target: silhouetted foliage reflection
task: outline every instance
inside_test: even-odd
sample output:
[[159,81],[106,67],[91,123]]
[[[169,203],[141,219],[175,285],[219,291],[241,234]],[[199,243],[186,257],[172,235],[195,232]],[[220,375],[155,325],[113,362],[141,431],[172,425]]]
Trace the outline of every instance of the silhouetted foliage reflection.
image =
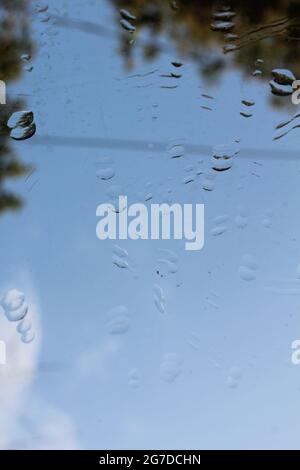
[[[32,54],[32,45],[29,38],[28,23],[28,3],[21,0],[0,0],[0,80],[3,80],[6,84],[10,81],[18,79],[22,72],[22,65],[21,56],[24,52]],[[5,183],[8,179],[18,177],[23,175],[27,172],[29,168],[21,163],[12,148],[8,130],[5,124],[12,113],[17,110],[22,109],[23,103],[18,100],[12,100],[7,95],[7,104],[0,106],[0,120],[1,124],[0,131],[0,213],[10,209],[18,209],[22,204],[21,199],[17,196],[8,191],[5,187]]]
[[[139,41],[139,33],[149,30],[148,41],[142,45],[145,58],[153,58],[162,51],[158,39],[159,35],[168,37],[174,44],[178,52],[198,61],[202,74],[211,79],[219,73],[228,63],[223,54],[216,55],[216,51],[221,51],[223,46],[231,40],[232,44],[243,42],[242,47],[237,49],[232,55],[233,63],[238,66],[248,74],[257,58],[262,57],[267,66],[287,66],[291,68],[296,76],[300,77],[300,65],[298,59],[298,54],[300,46],[300,2],[285,0],[247,0],[220,3],[204,0],[111,0],[118,16],[120,9],[127,9],[137,17],[135,21],[137,41]],[[212,30],[211,25],[214,12],[222,8],[228,3],[235,14],[233,31],[237,38],[224,38],[224,34]],[[134,49],[128,39],[128,34],[122,34],[122,50],[129,67],[133,62]],[[284,18],[291,20],[277,26],[271,23]],[[255,30],[257,25],[264,25],[263,32]],[[248,43],[243,39],[252,30]]]

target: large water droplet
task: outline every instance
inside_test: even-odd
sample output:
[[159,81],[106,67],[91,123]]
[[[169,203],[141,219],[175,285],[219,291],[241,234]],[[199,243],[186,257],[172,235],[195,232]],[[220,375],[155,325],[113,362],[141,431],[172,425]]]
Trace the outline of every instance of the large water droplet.
[[15,289],[13,289],[8,291],[5,295],[2,300],[2,305],[5,310],[14,310],[18,309],[23,305],[25,298],[25,294]]

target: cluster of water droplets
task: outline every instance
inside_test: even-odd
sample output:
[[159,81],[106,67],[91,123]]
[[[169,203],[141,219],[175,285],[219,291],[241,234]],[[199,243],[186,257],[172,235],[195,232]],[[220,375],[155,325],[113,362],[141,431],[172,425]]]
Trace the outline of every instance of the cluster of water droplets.
[[252,76],[255,77],[261,77],[263,75],[263,71],[262,69],[264,62],[264,60],[260,58],[259,58],[255,60],[254,65],[255,67],[252,73]]
[[290,133],[292,131],[300,128],[300,114],[298,111],[295,115],[290,118],[282,122],[281,122],[275,127],[275,131],[280,131],[274,136],[273,140],[278,140],[284,137]]
[[21,61],[24,63],[23,70],[27,72],[31,72],[33,70],[33,66],[30,64],[31,58],[30,54],[25,53],[21,55]]
[[240,113],[241,116],[247,118],[252,117],[252,111],[249,110],[255,105],[255,101],[248,99],[243,99],[241,102],[241,103],[243,107],[242,111]]
[[230,42],[223,47],[223,53],[231,52],[236,50],[236,46],[233,42],[238,39],[238,35],[233,32],[236,25],[234,20],[236,13],[228,6],[224,6],[213,12],[212,18],[212,22],[210,26],[212,30],[223,33],[224,41]]
[[121,20],[120,18],[120,23],[123,29],[131,34],[135,33],[136,32],[136,28],[134,24],[134,23],[136,20],[136,16],[132,14],[132,13],[125,9],[121,9],[120,12]]
[[227,232],[228,228],[227,223],[229,219],[228,215],[222,215],[215,217],[213,220],[213,226],[211,230],[211,235],[215,236],[219,236]]
[[240,151],[236,144],[221,144],[223,145],[218,145],[213,148],[213,154],[212,158],[211,165],[212,170],[219,172],[227,171],[227,170],[231,169],[234,163],[234,159],[239,152]]
[[18,111],[13,113],[7,122],[7,126],[10,130],[10,137],[15,140],[19,141],[28,139],[32,137],[36,132],[36,125],[34,121],[34,115],[32,111]]
[[208,111],[213,111],[212,107],[207,104],[215,99],[214,98],[213,96],[206,93],[202,93],[201,96],[201,100],[206,104],[201,104],[200,107],[205,110]]
[[160,74],[161,79],[162,77],[166,83],[163,83],[160,87],[160,88],[165,89],[174,89],[178,88],[178,84],[176,82],[174,85],[174,81],[176,81],[182,78],[182,69],[183,65],[181,62],[177,61],[173,61],[171,62],[172,70],[168,73],[167,73]]
[[4,296],[1,301],[1,306],[7,319],[11,322],[18,322],[17,331],[20,335],[23,343],[28,344],[33,341],[35,337],[35,333],[32,329],[32,324],[29,318],[29,307],[27,302],[26,302],[24,293],[21,292],[15,289],[11,289]]
[[167,151],[170,159],[176,159],[184,157],[185,153],[185,147],[184,143],[185,143],[183,139],[178,139],[178,140],[170,142],[167,147]]
[[288,96],[292,94],[294,90],[293,89],[293,83],[296,79],[294,75],[290,70],[284,69],[273,69],[272,71],[273,79],[269,83],[272,93],[277,96]]

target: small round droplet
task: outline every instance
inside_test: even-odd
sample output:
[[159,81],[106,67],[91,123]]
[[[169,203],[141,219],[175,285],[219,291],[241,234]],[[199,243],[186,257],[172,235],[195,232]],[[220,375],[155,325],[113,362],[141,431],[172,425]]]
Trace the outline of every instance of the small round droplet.
[[27,331],[21,335],[21,341],[26,344],[30,344],[35,338],[35,333],[31,330],[29,330]]

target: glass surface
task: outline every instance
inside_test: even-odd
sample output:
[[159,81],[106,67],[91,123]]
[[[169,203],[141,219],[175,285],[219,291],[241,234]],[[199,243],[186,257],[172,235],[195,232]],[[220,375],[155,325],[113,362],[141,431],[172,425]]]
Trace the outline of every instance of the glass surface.
[[[0,80],[6,84],[5,102],[0,105],[0,232],[1,236],[0,309],[0,443],[2,449],[255,449],[299,448],[300,366],[296,340],[300,339],[299,161],[299,107],[292,84],[300,75],[300,3],[288,1],[234,1],[229,5],[203,0],[58,0],[38,1],[0,0]],[[202,250],[186,251],[185,240],[100,240],[96,235],[98,204],[115,203],[120,195],[127,196],[129,204],[205,204],[205,242]]]

